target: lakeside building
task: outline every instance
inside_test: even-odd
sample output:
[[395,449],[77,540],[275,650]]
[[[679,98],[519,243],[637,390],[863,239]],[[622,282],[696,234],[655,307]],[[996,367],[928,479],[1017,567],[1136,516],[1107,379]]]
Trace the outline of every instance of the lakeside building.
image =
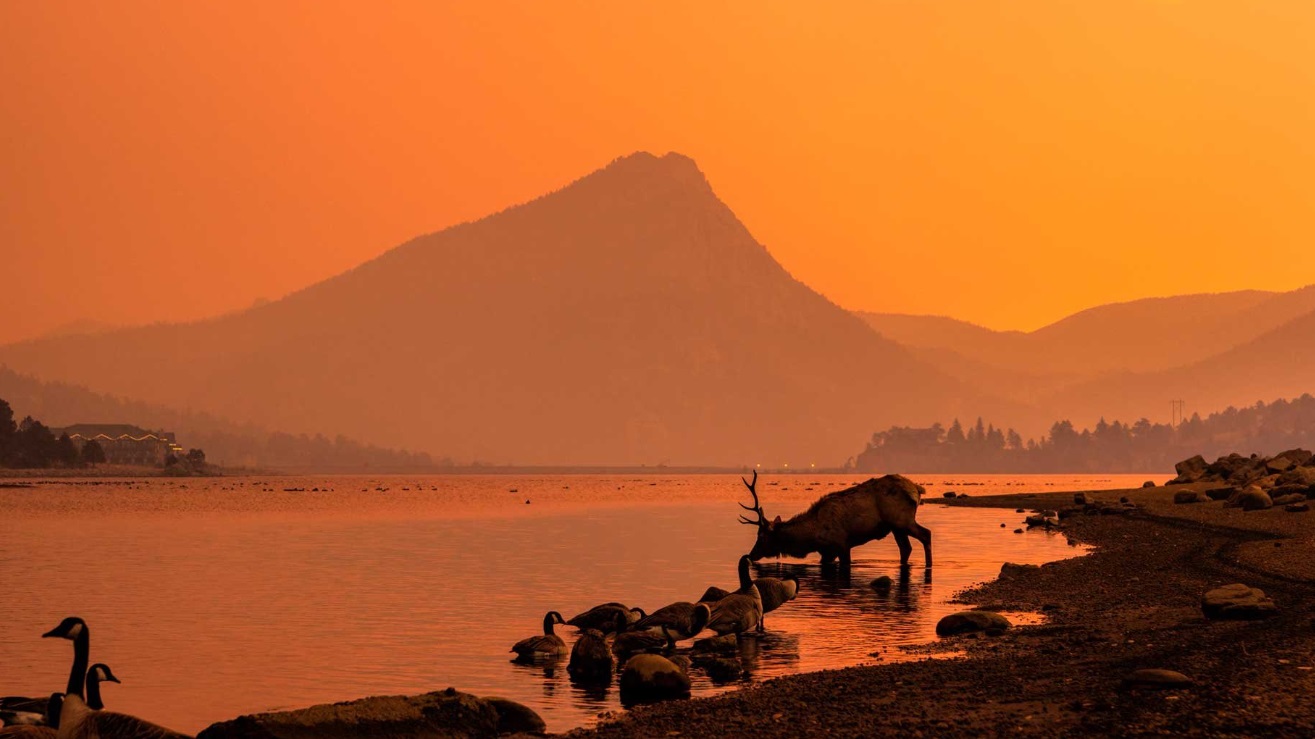
[[186,452],[176,443],[176,435],[172,432],[150,431],[128,424],[76,424],[60,429],[51,429],[55,435],[67,434],[80,452],[85,444],[93,440],[97,441],[104,451],[107,462],[111,464],[154,466],[164,466],[167,457],[171,454],[181,458]]

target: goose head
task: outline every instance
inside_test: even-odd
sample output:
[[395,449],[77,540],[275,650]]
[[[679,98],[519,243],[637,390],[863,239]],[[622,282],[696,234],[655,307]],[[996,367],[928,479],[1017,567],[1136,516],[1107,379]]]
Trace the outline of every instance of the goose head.
[[564,619],[560,613],[556,611],[550,611],[545,615],[543,625],[545,634],[552,634],[554,625],[558,624],[565,625],[566,623]]
[[64,698],[64,693],[52,693],[48,700],[45,715],[46,721],[46,725],[51,728],[58,729],[59,725],[59,719],[63,704]]
[[627,610],[631,614],[636,614],[638,615],[634,618],[627,617],[629,621],[636,622],[647,617],[647,614],[643,608],[635,607]]
[[112,672],[108,665],[101,663],[97,663],[90,668],[91,677],[101,682],[112,682],[118,684],[122,683]]
[[58,626],[42,635],[43,638],[62,638],[70,640],[74,640],[85,633],[87,629],[85,621],[78,617],[66,617]]

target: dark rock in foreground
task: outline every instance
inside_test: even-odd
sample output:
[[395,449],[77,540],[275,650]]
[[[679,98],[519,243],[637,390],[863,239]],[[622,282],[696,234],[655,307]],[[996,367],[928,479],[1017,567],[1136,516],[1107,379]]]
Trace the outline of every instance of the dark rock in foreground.
[[691,684],[685,669],[668,658],[655,654],[641,654],[630,658],[624,666],[620,679],[620,692],[624,703],[645,702],[689,697]]
[[212,725],[198,734],[198,739],[297,739],[376,736],[394,739],[458,739],[494,737],[501,733],[544,730],[544,722],[534,711],[520,704],[501,698],[485,699],[450,688],[444,691],[412,696],[378,696],[340,703],[319,705],[300,710],[249,715]]
[[937,624],[936,631],[938,636],[946,636],[999,629],[1004,630],[1010,628],[1011,624],[1003,615],[989,611],[974,610],[960,612],[943,617]]
[[1277,613],[1277,609],[1272,600],[1267,597],[1263,591],[1239,583],[1235,583],[1208,591],[1202,598],[1202,610],[1206,617],[1216,619],[1245,620],[1255,620],[1269,617]]

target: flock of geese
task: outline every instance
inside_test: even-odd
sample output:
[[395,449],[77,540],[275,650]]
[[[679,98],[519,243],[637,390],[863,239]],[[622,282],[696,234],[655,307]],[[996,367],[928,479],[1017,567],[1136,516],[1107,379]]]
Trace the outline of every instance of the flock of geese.
[[81,618],[68,617],[55,628],[41,636],[45,638],[62,638],[74,642],[74,656],[66,691],[53,694],[47,699],[9,697],[0,699],[0,738],[55,739],[187,739],[187,736],[127,714],[105,711],[100,692],[101,682],[120,682],[107,665],[99,663],[88,666],[90,655],[89,628]]
[[[697,602],[679,601],[650,613],[615,602],[604,603],[566,620],[556,610],[545,614],[542,633],[517,642],[512,648],[517,660],[534,662],[560,659],[569,654],[568,672],[573,680],[588,682],[610,680],[617,665],[636,655],[673,653],[677,642],[692,639],[707,629],[722,637],[764,631],[764,616],[797,597],[799,584],[796,578],[751,577],[749,556],[738,560],[739,588],[730,592],[711,586]],[[70,616],[42,637],[72,640],[75,652],[65,693],[52,693],[48,699],[13,697],[0,698],[0,739],[188,739],[185,735],[129,715],[104,710],[100,688],[103,682],[120,683],[105,663],[90,664],[90,632],[85,620]],[[581,633],[569,651],[564,640],[553,631],[556,624],[576,627]]]
[[[565,621],[558,611],[547,612],[543,620],[543,633],[519,641],[511,649],[518,663],[557,660],[569,653],[568,672],[572,679],[581,682],[610,680],[613,670],[634,655],[672,653],[678,641],[693,639],[707,629],[720,636],[735,635],[765,631],[765,615],[797,597],[799,585],[797,578],[750,577],[750,557],[744,555],[738,562],[739,589],[730,592],[711,586],[697,602],[681,601],[665,606],[650,614],[639,608],[630,608],[619,602],[603,603]],[[565,642],[553,629],[558,624],[574,626],[581,633],[569,651]],[[615,635],[609,648],[608,635]]]

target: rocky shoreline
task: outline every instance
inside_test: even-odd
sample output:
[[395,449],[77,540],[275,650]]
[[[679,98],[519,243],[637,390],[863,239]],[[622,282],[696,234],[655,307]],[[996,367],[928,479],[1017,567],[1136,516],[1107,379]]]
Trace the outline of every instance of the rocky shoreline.
[[[726,695],[640,708],[595,729],[570,732],[570,737],[877,736],[1031,735],[1035,736],[1186,735],[1315,736],[1315,704],[1309,698],[1315,674],[1315,518],[1277,508],[1249,511],[1219,503],[1176,505],[1175,494],[1219,487],[1217,481],[1087,494],[1075,505],[1075,493],[957,498],[947,505],[1003,508],[1022,521],[1015,509],[1056,511],[1064,534],[1097,547],[1090,555],[1033,568],[1012,568],[1001,578],[960,595],[962,602],[986,610],[1037,610],[1048,614],[1045,625],[1011,628],[996,636],[972,634],[942,638],[930,649],[964,653],[964,657],[819,672],[778,679]],[[1234,582],[1261,589],[1276,606],[1272,616],[1257,620],[1208,620],[1201,605],[1205,592]],[[1140,670],[1168,670],[1185,679],[1167,679]]]

